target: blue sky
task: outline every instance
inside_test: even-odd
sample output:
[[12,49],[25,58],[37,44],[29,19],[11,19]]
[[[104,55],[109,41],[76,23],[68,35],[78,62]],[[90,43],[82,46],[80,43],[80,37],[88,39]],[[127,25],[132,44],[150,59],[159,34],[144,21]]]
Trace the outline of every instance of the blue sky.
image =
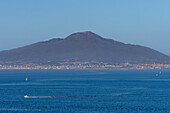
[[72,33],[82,31],[92,31],[106,38],[109,38],[126,43],[137,44],[145,46],[150,47],[166,54],[170,54],[170,6],[169,8],[170,0],[0,0],[0,50],[4,50],[19,47],[43,40],[48,40],[52,38],[63,38]]

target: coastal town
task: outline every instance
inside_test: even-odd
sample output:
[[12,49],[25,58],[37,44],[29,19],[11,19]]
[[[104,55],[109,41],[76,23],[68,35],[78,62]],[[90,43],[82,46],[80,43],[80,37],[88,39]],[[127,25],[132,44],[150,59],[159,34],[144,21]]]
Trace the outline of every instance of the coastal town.
[[170,69],[170,64],[132,64],[128,63],[112,64],[107,63],[99,62],[101,63],[93,62],[63,62],[61,63],[59,64],[61,65],[39,65],[31,63],[30,64],[10,65],[6,65],[0,64],[0,69]]

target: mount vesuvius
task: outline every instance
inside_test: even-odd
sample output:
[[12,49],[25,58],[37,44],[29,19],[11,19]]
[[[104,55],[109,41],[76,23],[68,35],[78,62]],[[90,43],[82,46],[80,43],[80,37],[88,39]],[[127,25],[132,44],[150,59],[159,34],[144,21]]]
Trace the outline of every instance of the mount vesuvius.
[[150,48],[142,46],[122,43],[122,42],[115,41],[111,39],[106,39],[92,32],[88,31],[84,32],[82,32],[74,33],[63,39],[61,38],[57,38],[46,41],[44,41],[36,43],[22,47],[10,50],[0,52],[0,63],[4,65],[8,64],[12,65],[31,64],[29,63],[40,65],[60,65],[60,62],[93,62],[91,61],[99,62],[103,62],[113,64],[125,63],[127,62],[133,64],[153,64],[155,63],[166,64],[170,63],[170,57]]

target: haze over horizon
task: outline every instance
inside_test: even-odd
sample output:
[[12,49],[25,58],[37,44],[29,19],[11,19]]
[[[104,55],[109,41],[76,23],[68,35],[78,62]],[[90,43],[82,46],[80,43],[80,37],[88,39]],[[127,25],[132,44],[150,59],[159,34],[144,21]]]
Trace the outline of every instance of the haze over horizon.
[[1,18],[0,23],[0,51],[24,46],[30,44],[37,42],[42,41],[48,40],[54,38],[64,38],[73,33],[78,32],[87,31],[91,31],[102,36],[103,37],[112,39],[118,41],[145,46],[152,48],[166,54],[170,55],[170,47],[169,43],[170,39],[170,32],[169,34],[170,25],[169,21],[170,17],[170,6],[169,8],[170,1],[166,0],[162,1],[158,0],[144,0],[140,1],[132,0],[127,1],[125,0],[108,0],[107,2],[103,0],[100,1],[96,0],[85,0],[87,1],[79,0],[59,0],[49,0],[51,1],[43,0],[28,0],[30,1],[22,0],[17,0],[13,1],[7,0],[0,0],[0,14]]

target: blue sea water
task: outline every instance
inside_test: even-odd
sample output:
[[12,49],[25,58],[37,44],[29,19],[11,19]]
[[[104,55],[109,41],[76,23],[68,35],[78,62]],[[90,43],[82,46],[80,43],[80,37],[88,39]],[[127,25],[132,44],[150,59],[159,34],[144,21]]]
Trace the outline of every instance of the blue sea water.
[[[170,70],[0,70],[0,113],[170,113]],[[28,94],[28,99],[23,97]],[[28,81],[24,81],[27,76]],[[158,76],[155,75],[158,74]]]

